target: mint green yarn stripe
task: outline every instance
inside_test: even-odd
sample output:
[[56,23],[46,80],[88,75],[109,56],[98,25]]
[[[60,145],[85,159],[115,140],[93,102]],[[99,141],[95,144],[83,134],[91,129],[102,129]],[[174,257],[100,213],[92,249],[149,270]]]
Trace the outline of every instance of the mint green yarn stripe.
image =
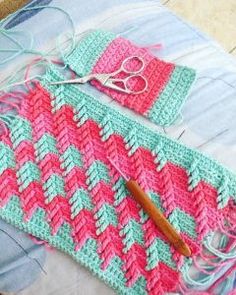
[[[147,250],[148,264],[148,269],[152,269],[157,266],[158,262],[162,262],[174,269],[176,269],[176,265],[173,260],[169,245],[160,239],[156,238],[156,239],[150,246]],[[197,236],[196,231],[196,225],[194,219],[190,215],[179,208],[176,208],[170,215],[168,219],[175,228],[177,230],[181,232],[186,233],[189,237],[194,238]],[[160,198],[157,194],[150,191],[148,194],[157,207],[164,213],[164,208],[162,207],[162,203]],[[140,210],[140,214],[143,222],[147,220],[148,216]]]
[[92,205],[90,197],[88,193],[88,192],[81,188],[81,189],[76,190],[75,192],[69,200],[69,202],[71,206],[71,216],[73,220],[77,215],[78,215],[80,211],[84,209],[91,210],[93,209],[93,205]]
[[123,228],[121,231],[121,234],[124,235],[123,243],[126,245],[125,250],[126,251],[127,251],[131,248],[134,243],[137,243],[143,246],[144,246],[144,241],[143,232],[141,224],[137,223],[134,219],[131,219]]
[[130,194],[125,185],[125,179],[124,181],[123,177],[119,177],[119,178],[113,186],[113,190],[115,191],[115,196],[114,194],[115,200],[115,206],[117,206]]
[[[229,192],[232,197],[236,199],[236,175],[225,168],[216,161],[204,155],[196,150],[194,150],[183,145],[177,141],[171,139],[151,129],[146,127],[122,114],[110,106],[108,106],[95,99],[89,95],[83,92],[78,88],[72,85],[66,85],[64,89],[64,103],[73,107],[78,113],[77,106],[82,99],[86,102],[87,116],[99,124],[102,122],[104,117],[109,113],[111,124],[115,134],[119,134],[124,137],[128,136],[131,129],[135,130],[138,145],[151,150],[151,151],[155,150],[158,145],[162,146],[162,152],[164,153],[167,160],[187,170],[190,169],[193,159],[197,160],[199,171],[199,177],[209,183],[217,189],[221,184],[222,178],[222,174],[225,174],[229,180]],[[48,84],[49,81],[58,81],[63,79],[63,76],[58,73],[55,66],[49,69],[43,79],[43,84],[54,96],[57,88],[58,87]]]
[[10,168],[14,168],[15,166],[15,161],[14,154],[10,147],[4,143],[2,142],[0,142],[0,176],[6,169]]
[[170,268],[175,269],[176,269],[176,265],[172,258],[172,254],[171,253],[169,244],[165,243],[165,242],[158,238],[155,238],[155,239],[150,246],[150,247],[147,248],[147,259],[148,263],[147,268],[150,270],[154,268],[158,265],[159,262],[162,262],[170,267]]
[[[192,238],[196,238],[197,234],[196,233],[196,224],[194,218],[190,215],[179,208],[177,206],[177,208],[173,210],[168,219],[170,222],[175,228],[177,230],[181,232],[185,233],[190,237]],[[148,194],[150,198],[153,202],[161,211],[161,212],[165,212],[159,195],[149,190]],[[140,213],[142,220],[143,223],[147,220],[148,216],[146,213],[145,214],[141,208]]]
[[133,287],[129,288],[126,285],[126,280],[122,268],[123,263],[119,257],[114,257],[106,270],[102,270],[101,267],[102,262],[97,253],[97,242],[92,239],[88,239],[85,245],[77,253],[74,249],[75,246],[71,237],[71,229],[68,224],[64,224],[58,231],[56,235],[51,235],[51,229],[45,218],[46,214],[43,209],[38,209],[29,222],[23,222],[23,214],[18,197],[17,196],[13,196],[6,206],[0,209],[0,217],[9,223],[30,234],[48,242],[52,246],[68,254],[76,261],[82,265],[90,269],[91,272],[96,275],[107,284],[119,293],[129,295],[146,294],[145,290],[146,284],[145,280],[141,278],[135,283]]
[[68,175],[71,170],[75,167],[82,167],[83,163],[82,162],[82,158],[81,154],[75,146],[71,145],[66,149],[66,150],[60,157],[61,162],[62,162],[61,166],[65,171],[65,175]]
[[53,174],[43,183],[43,187],[45,191],[45,194],[47,198],[46,202],[49,203],[57,196],[65,196],[64,183],[62,177],[56,174]]
[[35,143],[35,147],[38,161],[42,161],[47,154],[52,153],[58,155],[58,151],[56,147],[56,142],[55,138],[51,135],[47,133],[46,133]]
[[[176,208],[171,214],[168,219],[177,230],[180,230],[180,232],[186,233],[189,237],[193,238],[193,239],[197,237],[196,228],[196,224],[194,218],[187,213],[180,209],[181,208]],[[175,220],[177,220],[177,224],[175,227]]]
[[20,191],[21,191],[28,187],[29,184],[35,181],[40,181],[40,171],[37,165],[34,163],[30,161],[29,161],[24,164],[24,165],[20,167],[16,174],[18,178],[18,182],[20,182]]
[[[162,213],[164,212],[164,209],[162,205],[161,199],[159,195],[151,191],[150,191],[148,192],[147,192],[149,197],[156,206],[158,208],[159,208]],[[144,223],[148,218],[147,212],[146,214],[142,208],[140,211],[141,222]]]
[[103,180],[105,183],[109,183],[110,181],[110,177],[108,171],[108,170],[105,164],[98,160],[97,160],[93,162],[88,169],[86,173],[88,177],[88,181],[89,189],[90,190],[96,186],[99,182]]
[[170,79],[164,89],[159,98],[155,102],[151,109],[148,112],[148,117],[154,122],[160,125],[171,125],[175,120],[179,114],[181,107],[185,101],[190,88],[193,83],[195,79],[196,74],[195,70],[186,67],[180,66],[176,66],[174,70],[171,75]]
[[88,34],[80,41],[78,45],[73,51],[70,55],[64,58],[64,63],[76,72],[79,76],[83,76],[89,74],[91,72],[97,61],[111,41],[115,39],[116,35],[112,33],[100,30],[96,30]]
[[99,234],[103,232],[109,225],[112,225],[116,227],[118,225],[117,216],[114,207],[106,203],[105,204],[104,203],[96,213],[95,216],[96,220],[96,226],[98,227],[97,234]]
[[146,295],[149,293],[146,290],[146,279],[142,276],[140,276],[133,286],[132,289],[131,293],[130,294],[128,290],[128,293],[124,293],[127,295],[131,294],[134,295],[132,294],[138,295],[136,294],[141,295]]
[[32,141],[32,129],[29,121],[19,116],[15,116],[15,119],[11,122],[10,126],[9,126],[11,130],[11,134],[10,134],[13,145],[13,148],[15,148],[23,141]]

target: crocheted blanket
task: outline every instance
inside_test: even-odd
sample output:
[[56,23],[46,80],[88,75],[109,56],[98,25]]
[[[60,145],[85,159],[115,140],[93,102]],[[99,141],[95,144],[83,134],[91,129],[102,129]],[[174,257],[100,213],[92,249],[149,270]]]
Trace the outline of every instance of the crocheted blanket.
[[[87,267],[95,274],[120,293],[125,294],[162,294],[178,290],[191,281],[189,277],[189,269],[200,256],[208,262],[212,258],[217,258],[217,264],[232,257],[232,240],[231,230],[235,224],[236,176],[213,160],[168,138],[136,122],[109,106],[103,104],[73,85],[54,86],[47,82],[64,79],[55,66],[51,66],[41,81],[31,88],[22,104],[19,115],[1,115],[1,120],[7,128],[2,136],[0,146],[0,217],[21,229],[47,242],[53,246],[71,255],[74,259]],[[121,170],[128,176],[136,180],[179,232],[190,247],[193,254],[191,258],[184,258],[168,244],[153,222],[143,211],[126,190],[124,181],[110,165],[107,156],[118,162]],[[224,249],[218,249],[211,243],[215,230],[224,233],[227,238]]]

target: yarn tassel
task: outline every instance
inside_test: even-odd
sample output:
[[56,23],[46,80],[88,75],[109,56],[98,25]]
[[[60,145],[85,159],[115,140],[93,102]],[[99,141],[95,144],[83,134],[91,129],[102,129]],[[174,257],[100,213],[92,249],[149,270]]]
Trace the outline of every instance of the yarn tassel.
[[215,289],[224,281],[225,281],[228,276],[234,271],[236,270],[236,264],[235,264],[233,265],[225,272],[223,276],[221,276],[218,280],[217,279],[214,283],[208,290],[208,291],[211,295]]
[[24,93],[20,91],[16,91],[7,93],[2,92],[0,95],[0,139],[1,139],[8,134],[8,125],[13,117],[14,112],[15,113],[19,113],[20,109],[21,102],[24,96]]
[[[236,237],[225,230],[220,231],[221,237],[219,244],[217,248],[212,245],[212,242],[215,236],[213,233],[209,236],[205,238],[204,247],[199,255],[200,256],[193,257],[192,263],[188,265],[185,269],[182,269],[183,276],[179,288],[181,294],[191,295],[204,294],[218,294],[219,287],[221,290],[220,294],[230,294],[234,287],[234,283],[236,272]],[[190,275],[191,271],[195,274],[193,278]]]
[[44,245],[47,250],[49,251],[53,251],[54,249],[50,244],[43,240],[41,240],[31,235],[29,235],[32,241],[37,245]]

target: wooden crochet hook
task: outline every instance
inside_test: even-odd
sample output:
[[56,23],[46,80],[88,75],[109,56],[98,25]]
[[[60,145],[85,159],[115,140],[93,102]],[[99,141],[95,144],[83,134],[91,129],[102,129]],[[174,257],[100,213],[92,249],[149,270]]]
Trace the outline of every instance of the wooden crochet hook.
[[136,181],[128,178],[120,170],[109,157],[109,160],[113,166],[121,175],[125,179],[127,188],[131,194],[149,216],[155,223],[158,228],[166,238],[171,245],[182,255],[187,257],[191,256],[191,251],[187,244],[184,241],[179,234],[162,213],[156,206],[145,192],[141,188]]

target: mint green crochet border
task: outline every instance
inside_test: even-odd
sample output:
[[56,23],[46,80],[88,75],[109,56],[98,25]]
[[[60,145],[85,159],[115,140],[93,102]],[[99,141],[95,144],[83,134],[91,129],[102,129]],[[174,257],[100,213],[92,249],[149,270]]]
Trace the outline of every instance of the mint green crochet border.
[[[65,86],[59,86],[64,95],[63,96],[69,106],[70,105],[76,109],[80,101],[84,99],[85,104],[88,117],[100,124],[105,116],[109,113],[109,118],[114,132],[124,137],[128,136],[129,132],[135,132],[136,136],[136,145],[154,151],[157,146],[161,146],[167,160],[187,170],[190,170],[193,160],[198,163],[198,175],[194,175],[197,179],[201,179],[215,187],[216,189],[220,188],[223,178],[227,178],[228,188],[228,194],[236,201],[236,175],[232,172],[211,158],[174,140],[169,138],[150,128],[146,127],[122,114],[111,106],[106,105],[83,91],[78,87],[71,85],[67,85]],[[52,65],[48,70],[42,80],[42,85],[56,97],[58,93],[58,86],[48,84],[51,81],[58,81],[64,79],[63,75],[59,73],[56,66]],[[62,107],[58,101],[57,108]]]
[[99,58],[105,50],[108,45],[115,39],[116,35],[110,32],[106,32],[98,30],[99,31],[94,31],[85,36],[78,44],[78,45],[73,51],[70,55],[64,58],[64,63],[70,67],[73,70],[80,76],[84,76],[90,74],[92,70]]
[[[159,97],[155,102],[153,106],[149,109],[147,113],[147,117],[153,122],[162,126],[168,126],[175,122],[176,118],[178,117],[191,89],[192,84],[193,85],[196,78],[196,71],[190,68],[182,66],[175,66],[174,70],[170,77],[170,79],[162,92]],[[184,81],[180,80],[184,79]]]

